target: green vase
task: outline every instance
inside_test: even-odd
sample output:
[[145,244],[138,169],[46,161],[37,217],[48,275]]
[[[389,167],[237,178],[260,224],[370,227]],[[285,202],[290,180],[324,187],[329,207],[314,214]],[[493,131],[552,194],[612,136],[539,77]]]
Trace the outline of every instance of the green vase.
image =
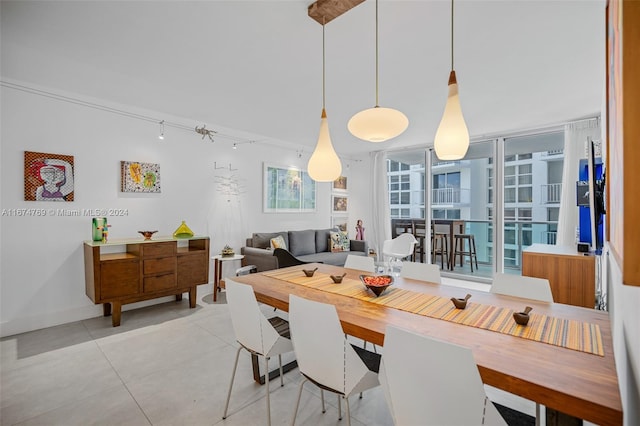
[[107,226],[107,219],[108,218],[105,217],[101,218],[93,218],[92,221],[92,237],[93,241],[102,241],[103,237],[103,233],[102,231],[103,227]]

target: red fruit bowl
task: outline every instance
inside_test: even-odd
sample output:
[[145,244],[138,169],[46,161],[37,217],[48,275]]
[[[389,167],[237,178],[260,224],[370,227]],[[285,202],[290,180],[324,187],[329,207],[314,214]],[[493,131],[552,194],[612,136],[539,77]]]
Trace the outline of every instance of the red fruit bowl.
[[393,283],[393,276],[389,275],[360,275],[359,277],[363,284],[378,297]]

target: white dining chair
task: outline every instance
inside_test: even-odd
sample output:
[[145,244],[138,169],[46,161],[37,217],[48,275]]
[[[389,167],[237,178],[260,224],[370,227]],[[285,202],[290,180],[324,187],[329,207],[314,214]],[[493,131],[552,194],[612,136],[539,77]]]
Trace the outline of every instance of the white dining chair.
[[395,424],[404,425],[506,425],[505,421],[487,396],[476,364],[470,349],[390,326],[386,327],[384,351],[380,368],[379,378]]
[[547,302],[554,302],[549,281],[547,279],[501,273],[496,273],[491,286],[491,293],[513,296]]
[[402,265],[401,276],[405,278],[420,280],[434,283],[441,284],[441,277],[439,265],[405,261]]
[[360,270],[372,273],[375,272],[375,262],[373,258],[369,256],[348,255],[345,262],[344,266],[345,268],[354,269]]
[[413,255],[415,246],[417,242],[416,238],[411,233],[404,233],[399,235],[395,238],[390,240],[384,240],[382,254],[387,257],[398,259],[403,259]]
[[267,413],[267,424],[271,425],[270,410],[269,367],[269,359],[278,354],[281,386],[284,386],[281,354],[293,351],[293,346],[289,336],[289,329],[287,321],[278,317],[267,319],[260,309],[251,286],[239,283],[227,278],[226,283],[226,296],[233,327],[239,347],[237,351],[223,416],[226,420],[234,380],[241,350],[245,349],[251,354],[263,357],[265,361],[265,378]]
[[[305,299],[291,294],[289,300],[289,319],[292,339],[300,372],[304,378],[301,382],[291,424],[294,426],[304,383],[309,381],[320,388],[334,393],[338,395],[339,420],[342,416],[340,401],[344,399],[346,407],[347,424],[350,425],[350,410],[348,397],[379,385],[378,374],[380,355],[352,345],[345,338],[335,306]],[[322,399],[324,413],[324,398]]]
[[[549,281],[547,279],[501,273],[496,273],[493,280],[490,291],[493,293],[530,299],[540,301],[553,303],[554,301]],[[539,403],[536,403],[536,426],[540,425],[541,417],[541,408]]]

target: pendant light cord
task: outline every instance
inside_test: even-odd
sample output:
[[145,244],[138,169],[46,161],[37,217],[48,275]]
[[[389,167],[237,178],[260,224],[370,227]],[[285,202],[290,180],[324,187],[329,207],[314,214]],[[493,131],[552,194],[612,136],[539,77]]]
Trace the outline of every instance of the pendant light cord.
[[378,0],[376,0],[375,5],[376,10],[375,13],[375,25],[376,35],[375,58],[375,68],[376,66],[375,81],[376,88],[375,95],[376,96],[375,103],[376,108],[379,106],[378,83],[379,78],[378,75],[379,62],[378,53]]
[[454,0],[451,0],[451,70],[454,70]]
[[323,17],[322,34],[322,103],[323,111],[325,108],[325,17]]

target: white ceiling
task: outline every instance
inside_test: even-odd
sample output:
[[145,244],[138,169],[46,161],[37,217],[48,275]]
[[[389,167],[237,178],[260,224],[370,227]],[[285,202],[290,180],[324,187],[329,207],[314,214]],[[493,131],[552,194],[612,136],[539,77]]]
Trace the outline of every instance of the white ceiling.
[[[269,1],[42,1],[1,1],[2,77],[154,111],[204,124],[209,128],[230,129],[239,136],[298,144],[311,153],[317,139],[322,105],[322,27],[306,15],[309,0]],[[457,0],[455,4],[455,64],[463,110],[472,137],[558,123],[595,114],[602,108],[605,45],[603,0]],[[369,0],[326,25],[326,104],[333,144],[339,154],[352,156],[375,149],[431,144],[444,107],[450,63],[450,1],[428,0],[379,0],[380,105],[404,111],[410,122],[407,132],[395,139],[378,145],[360,141],[347,132],[347,122],[353,114],[375,104],[375,2]]]

